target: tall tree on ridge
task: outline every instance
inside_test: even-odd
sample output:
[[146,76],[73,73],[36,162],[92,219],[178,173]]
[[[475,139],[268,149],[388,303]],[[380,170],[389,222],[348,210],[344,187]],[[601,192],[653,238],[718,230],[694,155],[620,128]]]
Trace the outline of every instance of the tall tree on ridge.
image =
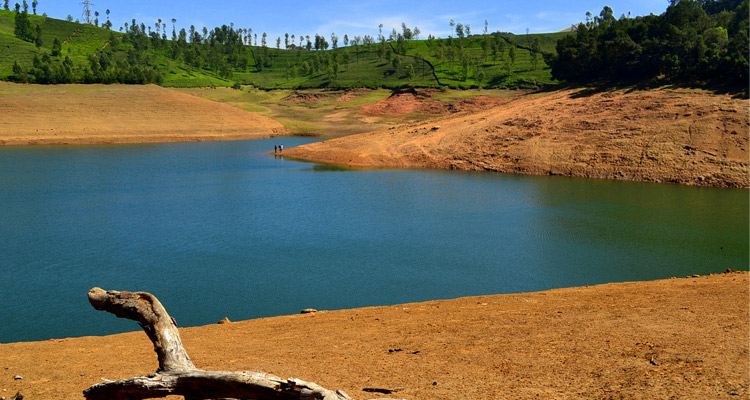
[[106,8],[105,13],[107,17],[107,21],[105,22],[107,30],[112,28],[112,23],[109,16],[110,16],[110,9],[107,9]]
[[56,57],[61,55],[62,51],[61,47],[61,43],[58,38],[54,38],[53,44],[52,46],[51,55]]
[[541,53],[540,44],[540,39],[536,36],[532,42],[531,53],[532,60],[532,65],[534,70],[537,70],[538,61],[540,53]]
[[25,41],[30,42],[34,42],[36,38],[35,32],[28,18],[28,13],[25,11],[21,12],[17,12],[15,16],[15,24],[14,35],[18,38]]
[[459,22],[455,24],[455,29],[456,33],[459,38],[459,39],[463,39],[465,35],[464,29],[464,25],[461,23]]
[[485,61],[486,63],[488,59],[491,46],[491,36],[484,34],[482,40],[482,47]]
[[351,40],[351,42],[355,47],[357,62],[358,64],[359,60],[359,45],[362,39],[360,36],[355,36],[353,40]]
[[43,45],[42,38],[42,30],[40,25],[37,25],[35,29],[35,35],[34,42],[36,47],[39,48]]

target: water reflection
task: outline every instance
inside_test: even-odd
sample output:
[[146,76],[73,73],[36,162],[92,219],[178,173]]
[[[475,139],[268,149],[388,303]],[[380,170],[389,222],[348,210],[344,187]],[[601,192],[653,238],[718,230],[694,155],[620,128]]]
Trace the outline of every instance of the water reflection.
[[354,169],[336,165],[330,164],[315,164],[312,166],[312,170],[316,172],[336,172],[353,171]]

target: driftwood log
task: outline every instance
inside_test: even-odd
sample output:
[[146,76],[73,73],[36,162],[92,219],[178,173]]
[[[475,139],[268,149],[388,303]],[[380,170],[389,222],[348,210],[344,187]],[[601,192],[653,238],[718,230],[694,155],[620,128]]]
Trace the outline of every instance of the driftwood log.
[[146,292],[131,292],[109,291],[94,287],[88,293],[89,301],[95,309],[107,311],[114,314],[118,317],[132,319],[139,323],[153,343],[159,362],[159,369],[153,374],[110,382],[96,384],[82,392],[87,400],[133,400],[165,397],[171,395],[183,396],[187,400],[210,399],[248,399],[261,400],[286,399],[354,400],[342,391],[331,391],[313,383],[295,379],[283,379],[266,373],[238,371],[227,372],[202,370],[195,367],[183,346],[176,324],[156,297]]

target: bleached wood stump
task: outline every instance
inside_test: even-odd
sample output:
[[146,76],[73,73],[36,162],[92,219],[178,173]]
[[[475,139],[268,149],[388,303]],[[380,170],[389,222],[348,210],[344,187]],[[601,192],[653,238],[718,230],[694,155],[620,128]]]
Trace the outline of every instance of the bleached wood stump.
[[184,396],[186,400],[210,399],[300,400],[304,399],[337,400],[354,400],[342,391],[331,391],[313,383],[295,379],[284,379],[261,372],[232,371],[228,372],[202,370],[195,367],[183,346],[176,324],[156,297],[149,293],[137,292],[106,291],[99,288],[93,288],[88,293],[89,301],[95,309],[107,311],[114,314],[118,317],[132,319],[139,323],[153,343],[159,362],[159,369],[153,374],[105,383],[96,384],[82,392],[87,400],[134,400],[165,397],[169,395]]

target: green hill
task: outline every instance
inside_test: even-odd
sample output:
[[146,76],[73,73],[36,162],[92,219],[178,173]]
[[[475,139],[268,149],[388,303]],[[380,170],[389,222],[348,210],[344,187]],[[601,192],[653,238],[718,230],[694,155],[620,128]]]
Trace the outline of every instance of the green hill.
[[568,33],[532,35],[495,34],[446,39],[375,41],[338,48],[314,50],[291,45],[289,49],[245,45],[242,32],[226,26],[216,28],[207,35],[195,34],[191,44],[185,31],[171,40],[133,21],[124,33],[89,25],[28,14],[32,31],[41,28],[41,42],[21,40],[14,35],[16,12],[0,10],[0,79],[44,83],[156,83],[164,86],[185,87],[249,85],[264,89],[380,87],[391,88],[407,86],[434,87],[446,86],[460,88],[483,87],[501,88],[534,87],[555,82],[541,54],[554,51],[556,42]]
[[748,92],[748,49],[750,45],[750,2],[746,0],[713,0],[709,1],[684,0],[672,1],[664,13],[642,17],[616,19],[611,8],[605,7],[598,16],[579,26],[575,33],[559,41],[556,52],[545,57],[552,67],[553,76],[565,81],[578,84],[590,84],[594,82],[637,82],[654,86],[670,84],[713,88],[735,92]]
[[[45,55],[49,56],[47,64],[53,71],[60,66],[67,56],[72,63],[73,77],[72,82],[87,82],[86,73],[91,71],[90,57],[104,54],[122,69],[126,69],[124,64],[133,53],[142,53],[143,59],[131,66],[128,61],[128,67],[150,68],[162,76],[162,80],[154,82],[163,84],[173,80],[179,82],[183,80],[189,82],[189,86],[231,85],[233,82],[215,77],[210,71],[197,71],[171,59],[161,52],[152,49],[141,52],[136,52],[133,45],[124,43],[125,34],[87,24],[83,24],[34,15],[27,16],[33,26],[40,26],[42,34],[42,45],[38,49],[35,44],[18,39],[14,34],[16,12],[0,10],[0,80],[14,80],[13,64],[17,63],[28,73],[34,66],[34,59],[43,60]],[[57,56],[53,55],[53,46],[56,39],[61,43],[61,54]],[[108,83],[118,82],[116,78],[104,80]],[[133,82],[123,79],[124,83],[142,83]],[[35,82],[33,78],[29,77],[30,81]]]

